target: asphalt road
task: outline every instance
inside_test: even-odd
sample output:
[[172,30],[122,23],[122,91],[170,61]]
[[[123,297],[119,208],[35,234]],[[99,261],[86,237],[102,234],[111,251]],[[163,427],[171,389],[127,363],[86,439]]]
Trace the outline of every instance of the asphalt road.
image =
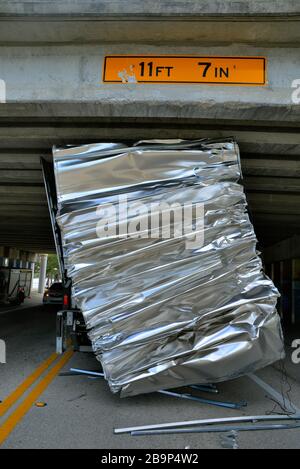
[[[273,402],[265,396],[265,392],[247,377],[219,385],[220,394],[216,398],[227,401],[247,400],[248,406],[242,411],[219,408],[156,394],[147,395],[124,399],[112,394],[103,379],[91,379],[86,376],[61,376],[62,372],[68,371],[71,366],[92,370],[98,369],[98,364],[92,354],[76,353],[64,364],[68,357],[52,357],[55,350],[55,308],[39,306],[11,310],[5,313],[0,313],[0,339],[6,340],[7,352],[7,364],[0,364],[0,430],[0,440],[4,449],[9,448],[147,448],[183,449],[188,447],[197,449],[222,447],[222,436],[218,434],[191,434],[131,437],[130,435],[113,435],[113,428],[185,420],[264,414],[273,409]],[[246,432],[238,434],[239,448],[300,448],[300,430]],[[291,388],[290,396],[294,404],[300,409],[300,365],[291,365],[289,349],[287,359],[288,378]],[[257,375],[280,392],[282,375],[277,365],[261,370]],[[28,379],[40,366],[48,358],[42,374]],[[19,386],[26,379],[28,389]],[[45,403],[45,407],[36,407],[37,402]],[[215,398],[210,395],[198,394],[202,397]],[[285,382],[284,389],[288,389]]]

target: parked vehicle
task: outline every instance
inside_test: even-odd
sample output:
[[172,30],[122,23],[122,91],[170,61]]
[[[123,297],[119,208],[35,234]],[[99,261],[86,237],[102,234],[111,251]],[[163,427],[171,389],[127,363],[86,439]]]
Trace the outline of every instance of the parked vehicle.
[[32,278],[32,270],[29,269],[1,267],[0,270],[0,303],[17,305],[23,303],[26,297],[30,297]]
[[63,304],[64,291],[63,284],[60,282],[54,282],[49,288],[45,290],[43,298],[43,303],[46,304]]

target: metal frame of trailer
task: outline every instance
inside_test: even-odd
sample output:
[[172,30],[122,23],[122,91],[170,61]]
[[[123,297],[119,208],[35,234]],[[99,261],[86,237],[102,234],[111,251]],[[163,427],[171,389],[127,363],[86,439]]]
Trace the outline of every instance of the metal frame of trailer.
[[48,161],[44,158],[41,158],[42,169],[48,204],[53,233],[59,264],[60,272],[64,289],[63,305],[63,309],[57,312],[56,327],[56,352],[61,355],[68,347],[71,341],[74,351],[91,352],[92,350],[82,314],[80,310],[72,307],[72,281],[67,277],[67,273],[65,267],[60,229],[56,221],[57,208],[57,198],[54,174],[53,163]]

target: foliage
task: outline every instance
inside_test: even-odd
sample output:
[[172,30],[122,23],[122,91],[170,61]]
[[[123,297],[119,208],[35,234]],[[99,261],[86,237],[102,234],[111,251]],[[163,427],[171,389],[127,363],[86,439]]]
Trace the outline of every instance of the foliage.
[[[49,254],[48,257],[47,267],[47,271],[46,274],[47,278],[54,279],[59,272],[59,268],[57,256],[56,254]],[[35,275],[37,278],[40,272],[40,261],[37,261],[35,265]]]

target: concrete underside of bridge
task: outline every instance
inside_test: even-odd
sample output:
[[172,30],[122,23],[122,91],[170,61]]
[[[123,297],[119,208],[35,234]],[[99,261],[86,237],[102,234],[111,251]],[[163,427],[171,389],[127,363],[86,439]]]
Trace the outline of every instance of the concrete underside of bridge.
[[[234,137],[240,145],[244,183],[257,235],[262,247],[270,246],[300,233],[300,105],[292,101],[292,83],[300,77],[299,61],[300,51],[300,8],[293,1],[231,2],[154,1],[150,3],[133,1],[92,1],[88,2],[26,1],[20,2],[2,2],[0,8],[0,78],[6,82],[6,103],[0,104],[0,245],[38,252],[55,251],[40,163],[40,156],[51,158],[52,145],[76,144],[101,141],[134,140],[149,138],[171,138]],[[265,56],[267,61],[267,85],[258,87],[254,86],[147,84],[108,84],[102,82],[103,57],[116,54],[140,55]]]

